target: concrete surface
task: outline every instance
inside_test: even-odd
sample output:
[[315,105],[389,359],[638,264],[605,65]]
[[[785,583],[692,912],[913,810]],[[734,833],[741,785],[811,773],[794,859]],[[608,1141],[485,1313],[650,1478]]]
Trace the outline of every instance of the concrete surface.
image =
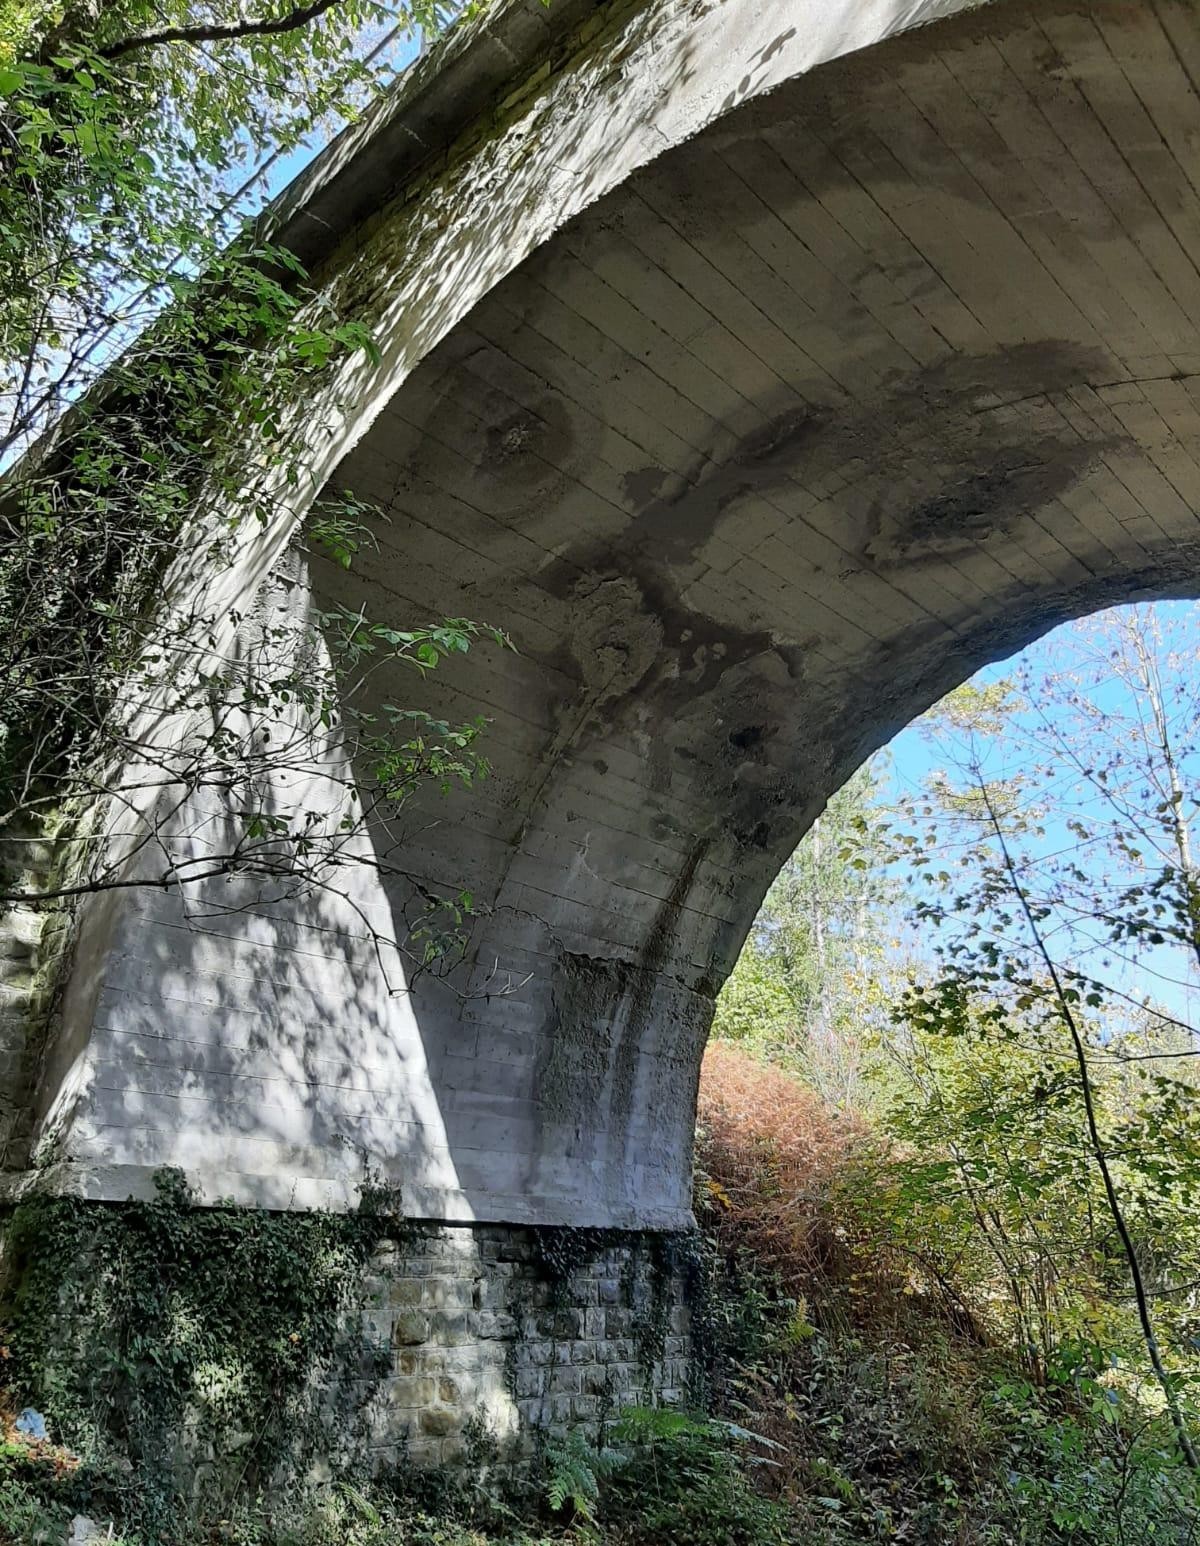
[[[347,487],[381,507],[377,552],[312,572],[316,605],[348,604],[396,625],[452,614],[506,627],[518,651],[482,648],[420,689],[420,706],[454,717],[488,714],[489,781],[409,813],[401,831],[373,835],[395,873],[363,876],[352,909],[333,895],[280,905],[228,889],[196,899],[135,892],[105,923],[61,1032],[69,1052],[41,1094],[56,1183],[121,1196],[162,1163],[182,1164],[204,1194],[293,1205],[347,1200],[366,1169],[396,1180],[413,1217],[673,1228],[688,1222],[694,1088],[713,1001],[772,877],[830,794],[868,753],[955,683],[1065,619],[1116,601],[1197,591],[1200,483],[1200,14],[1181,0],[1002,0],[982,8],[846,0],[557,6],[509,5],[453,46],[449,93],[433,66],[313,172],[279,218],[322,227],[309,252],[344,305],[379,328],[382,360],[345,369],[330,433],[311,442],[312,488]],[[424,896],[468,886],[481,909],[462,969],[391,992],[364,916],[403,941]],[[282,517],[221,574],[190,576],[214,606],[251,596],[291,535]],[[411,677],[370,690],[415,702]],[[317,408],[297,403],[296,434]]]

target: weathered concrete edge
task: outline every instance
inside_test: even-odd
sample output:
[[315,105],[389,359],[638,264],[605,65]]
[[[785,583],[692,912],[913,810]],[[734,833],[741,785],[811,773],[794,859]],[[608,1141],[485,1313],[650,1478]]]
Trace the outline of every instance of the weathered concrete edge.
[[259,218],[261,230],[271,241],[289,249],[310,268],[335,247],[343,235],[388,203],[424,162],[444,151],[479,118],[482,107],[515,79],[520,79],[558,37],[570,34],[589,14],[608,8],[608,0],[499,0],[477,17],[459,22],[368,108],[360,120],[346,127],[265,209]]
[[[227,1204],[277,1211],[352,1211],[359,1205],[362,1182],[354,1178],[295,1178],[201,1167],[184,1172],[184,1177],[199,1206],[209,1207]],[[13,1205],[38,1197],[70,1197],[88,1201],[151,1201],[159,1194],[156,1179],[162,1168],[135,1164],[85,1165],[62,1161],[41,1168],[0,1175],[0,1205]],[[558,1207],[542,1198],[511,1194],[506,1199],[505,1223],[515,1226],[547,1226],[679,1233],[693,1230],[697,1226],[691,1210],[630,1210],[623,1216],[608,1209],[591,1214],[585,1204]],[[496,1227],[495,1216],[477,1215],[476,1206],[495,1206],[495,1194],[483,1198],[473,1192],[398,1186],[397,1212],[411,1221],[463,1226]]]

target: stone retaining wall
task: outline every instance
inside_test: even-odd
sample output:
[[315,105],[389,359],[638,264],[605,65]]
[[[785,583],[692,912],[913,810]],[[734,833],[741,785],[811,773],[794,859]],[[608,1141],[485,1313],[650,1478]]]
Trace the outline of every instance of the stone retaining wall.
[[[43,1043],[56,985],[53,970],[47,970],[64,946],[70,916],[61,907],[48,911],[24,904],[0,905],[0,1174],[23,1170],[29,1163],[33,1123],[31,1101],[43,1051]],[[8,828],[0,837],[0,879],[13,889],[30,892],[48,889],[53,884],[55,857],[52,841],[27,831]]]
[[463,1456],[472,1432],[489,1431],[499,1443],[501,1460],[520,1461],[532,1456],[539,1438],[581,1427],[594,1439],[603,1423],[625,1404],[686,1402],[692,1382],[689,1294],[690,1236],[489,1227],[413,1225],[403,1241],[382,1247],[368,1283],[363,1313],[367,1343],[381,1355],[374,1367],[387,1372],[364,1393],[363,1422],[372,1465],[381,1470],[408,1457],[415,1464],[452,1463]]

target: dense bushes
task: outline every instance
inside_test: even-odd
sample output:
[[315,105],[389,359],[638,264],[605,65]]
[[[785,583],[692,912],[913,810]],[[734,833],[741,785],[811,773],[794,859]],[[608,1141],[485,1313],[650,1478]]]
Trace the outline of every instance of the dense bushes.
[[796,1537],[831,1542],[913,1541],[945,1546],[1071,1542],[1078,1546],[1133,1546],[1152,1541],[1184,1544],[1198,1538],[1194,1484],[1180,1461],[1161,1411],[1139,1401],[1082,1349],[1037,1381],[1029,1377],[1027,1350],[1005,1338],[1012,1319],[995,1308],[996,1283],[972,1272],[982,1258],[963,1253],[961,1274],[939,1233],[946,1221],[942,1170],[922,1204],[920,1183],[934,1157],[891,1147],[866,1124],[824,1107],[796,1078],[719,1044],[708,1051],[702,1084],[696,1206],[712,1248],[716,1398],[729,1414],[777,1444],[755,1469],[763,1491],[784,1502]]
[[843,1192],[846,1170],[865,1152],[868,1131],[859,1120],[832,1112],[814,1092],[789,1073],[764,1064],[732,1045],[715,1042],[706,1051],[699,1096],[697,1201],[716,1239],[728,1248],[750,1253],[761,1273],[774,1275],[785,1288],[800,1295],[814,1278],[840,1273],[848,1261],[848,1237],[835,1200]]
[[[52,1515],[77,1511],[117,1521],[137,1540],[174,1542],[202,1538],[212,1520],[254,1509],[261,1495],[287,1493],[346,1430],[367,1369],[348,1317],[373,1250],[395,1224],[371,1191],[358,1212],[339,1215],[198,1207],[176,1174],[162,1171],[155,1200],[100,1207],[70,1198],[39,1198],[21,1205],[6,1223],[8,1271],[2,1352],[9,1411],[34,1401],[70,1450],[24,1441],[9,1422],[7,1446],[0,1448],[0,1481],[10,1484],[12,1516],[22,1488],[41,1499]],[[0,1496],[0,1529],[21,1540]],[[60,1460],[73,1450],[81,1459],[64,1466]]]

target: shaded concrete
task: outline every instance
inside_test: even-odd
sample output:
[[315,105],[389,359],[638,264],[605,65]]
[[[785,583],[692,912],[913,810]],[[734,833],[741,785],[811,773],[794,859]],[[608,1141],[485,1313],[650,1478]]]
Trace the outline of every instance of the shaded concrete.
[[[57,1099],[59,1177],[112,1196],[160,1163],[181,1163],[209,1195],[336,1203],[369,1168],[397,1182],[413,1216],[673,1228],[688,1221],[694,1087],[713,1002],[769,882],[830,794],[869,752],[958,681],[1064,620],[1115,601],[1200,589],[1200,195],[1199,18],[1182,0],[1006,0],[944,20],[945,6],[729,4],[566,6],[542,19],[515,5],[453,47],[457,81],[490,81],[486,112],[439,94],[432,68],[303,184],[328,234],[313,248],[334,291],[381,330],[382,360],[335,383],[354,406],[312,454],[313,488],[348,487],[380,508],[376,547],[351,571],[315,566],[311,596],[396,624],[465,615],[507,628],[518,651],[479,649],[432,680],[421,705],[452,719],[488,714],[489,781],[407,813],[403,830],[372,834],[389,863],[347,910],[337,898],[139,897],[117,921],[93,1009],[73,1003],[71,1110]],[[406,939],[429,897],[467,886],[479,905],[465,961],[446,977],[427,973],[391,992],[363,913]],[[207,594],[250,595],[287,541],[285,529],[261,534]],[[379,702],[412,694],[412,682],[381,673],[369,690]],[[405,111],[421,109],[421,154],[403,150]],[[497,81],[510,25],[511,91]]]

